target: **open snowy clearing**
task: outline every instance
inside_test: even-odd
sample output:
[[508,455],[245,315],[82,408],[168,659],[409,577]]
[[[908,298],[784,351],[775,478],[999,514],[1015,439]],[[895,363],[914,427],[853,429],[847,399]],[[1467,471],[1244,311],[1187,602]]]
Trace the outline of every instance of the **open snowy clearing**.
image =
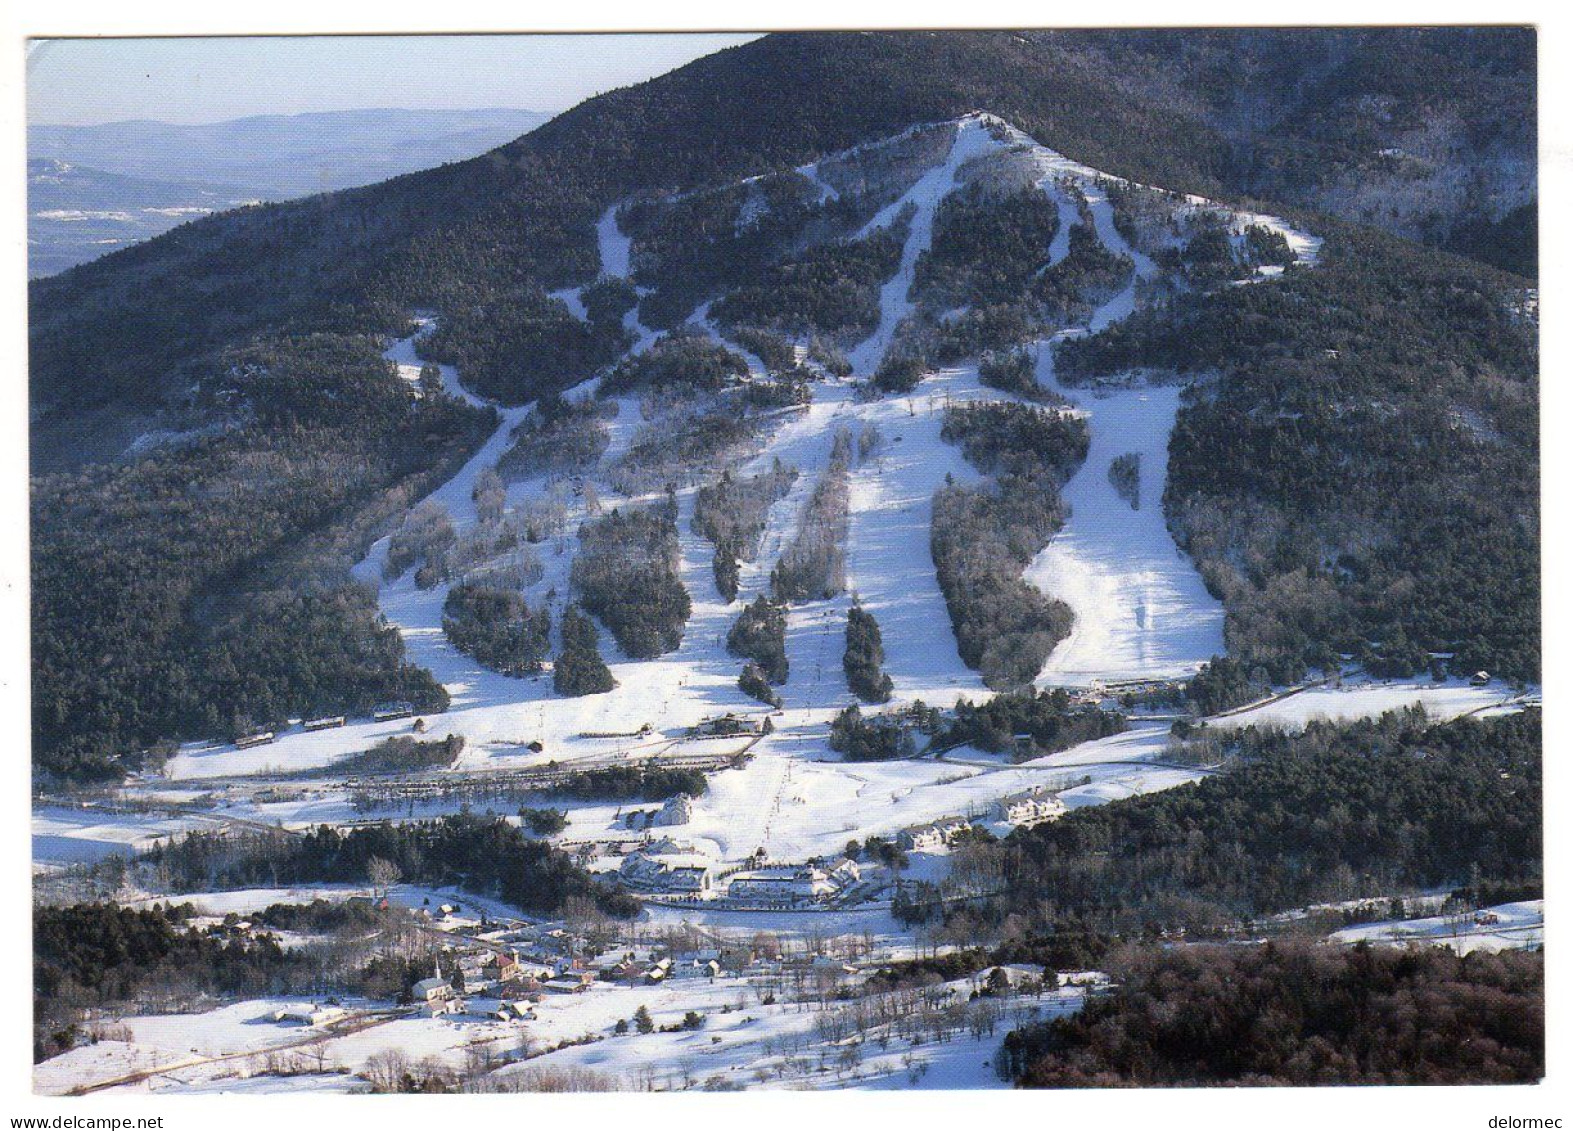
[[1478,687],[1458,678],[1439,683],[1426,680],[1409,679],[1380,681],[1367,680],[1347,681],[1341,686],[1315,686],[1257,706],[1235,711],[1208,720],[1208,725],[1221,728],[1270,725],[1299,730],[1312,721],[1345,721],[1378,716],[1387,712],[1419,705],[1430,717],[1440,722],[1498,707],[1521,703],[1522,696],[1498,680]]
[[62,806],[38,806],[32,812],[33,863],[36,867],[94,862],[111,855],[125,855],[147,849],[155,840],[211,824],[199,816],[171,816],[153,813],[115,813],[100,809],[73,809]]
[[1540,947],[1544,945],[1544,900],[1533,900],[1494,906],[1475,913],[1456,916],[1436,916],[1398,921],[1357,925],[1337,931],[1330,937],[1335,941],[1346,943],[1364,942],[1403,945],[1414,943],[1448,946],[1462,955],[1477,950],[1494,951]]

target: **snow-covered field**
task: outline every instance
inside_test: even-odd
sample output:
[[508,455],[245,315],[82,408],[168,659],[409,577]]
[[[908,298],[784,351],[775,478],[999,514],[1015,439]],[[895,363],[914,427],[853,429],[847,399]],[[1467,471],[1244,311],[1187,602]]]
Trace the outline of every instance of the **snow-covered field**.
[[158,838],[180,833],[210,824],[198,816],[173,816],[154,813],[118,813],[97,809],[77,809],[51,805],[35,807],[32,812],[33,861],[36,868],[91,862],[116,854],[126,855],[147,848]]
[[1214,727],[1236,727],[1269,725],[1297,729],[1312,721],[1344,721],[1377,716],[1392,711],[1420,705],[1437,722],[1522,702],[1522,696],[1498,680],[1478,687],[1457,678],[1440,683],[1416,679],[1387,680],[1351,679],[1338,686],[1320,686],[1308,688],[1257,706],[1234,711],[1208,721]]
[[1350,943],[1362,941],[1395,945],[1418,944],[1448,946],[1461,954],[1479,950],[1494,951],[1544,946],[1544,900],[1533,900],[1494,906],[1475,913],[1365,924],[1342,929],[1330,936],[1337,942]]

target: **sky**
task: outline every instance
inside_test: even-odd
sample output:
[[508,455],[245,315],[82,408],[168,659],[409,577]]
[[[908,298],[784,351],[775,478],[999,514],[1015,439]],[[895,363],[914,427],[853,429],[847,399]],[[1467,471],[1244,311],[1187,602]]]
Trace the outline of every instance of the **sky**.
[[657,76],[699,57],[754,38],[751,34],[693,34],[291,37],[34,40],[28,44],[27,77],[29,123],[83,125],[140,118],[194,125],[252,115],[367,108],[443,109],[514,108],[557,113],[593,95]]

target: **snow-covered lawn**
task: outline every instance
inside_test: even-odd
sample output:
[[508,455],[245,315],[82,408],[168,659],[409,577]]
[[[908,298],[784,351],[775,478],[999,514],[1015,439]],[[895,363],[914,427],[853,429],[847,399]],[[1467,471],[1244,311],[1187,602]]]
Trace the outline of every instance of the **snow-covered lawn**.
[[[195,1014],[135,1016],[123,1020],[133,1039],[87,1046],[36,1066],[34,1088],[53,1094],[157,1068],[158,1075],[108,1088],[104,1092],[350,1091],[365,1087],[354,1075],[385,1050],[398,1050],[414,1064],[430,1059],[460,1070],[477,1050],[504,1064],[499,1077],[542,1069],[589,1068],[625,1088],[683,1089],[716,1085],[752,1088],[998,1088],[991,1061],[1006,1032],[1019,1024],[1080,1009],[1084,995],[1075,988],[1004,1001],[993,1032],[918,1041],[877,1031],[837,1039],[822,1032],[823,1010],[785,1001],[770,1003],[771,983],[725,977],[680,979],[631,987],[598,983],[583,994],[549,995],[535,1007],[536,1020],[502,1022],[480,1012],[487,1003],[477,998],[476,1012],[449,1017],[401,1016],[343,1036],[329,1034],[301,1053],[316,1073],[283,1078],[267,1075],[268,1054],[319,1035],[307,1028],[273,1021],[273,1012],[292,1001],[264,998]],[[955,1001],[965,1003],[976,983],[964,978],[944,987]],[[648,1011],[658,1031],[641,1035],[631,1022],[641,1007]],[[698,1029],[676,1029],[690,1011],[704,1018]],[[834,1014],[852,1006],[832,1002],[823,1008]],[[615,1033],[618,1021],[629,1022],[626,1034]]]

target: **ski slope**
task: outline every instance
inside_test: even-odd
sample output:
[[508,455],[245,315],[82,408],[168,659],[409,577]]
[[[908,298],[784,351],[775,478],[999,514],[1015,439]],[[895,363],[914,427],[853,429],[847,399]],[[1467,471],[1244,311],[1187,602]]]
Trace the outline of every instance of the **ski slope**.
[[[1211,657],[1225,653],[1223,605],[1209,594],[1192,562],[1177,549],[1162,512],[1161,497],[1167,474],[1169,438],[1179,405],[1178,386],[1147,386],[1095,393],[1063,388],[1054,378],[1052,349],[1044,345],[1038,352],[1038,381],[1063,393],[1085,412],[1090,434],[1089,456],[1061,492],[1070,509],[1070,519],[1027,568],[1024,577],[1047,594],[1068,603],[1075,615],[1070,635],[1054,649],[1039,676],[1038,684],[1084,686],[1099,682],[1186,677]],[[1140,458],[1140,507],[1135,510],[1117,492],[1107,476],[1112,460],[1132,452]]]
[[909,295],[917,260],[932,245],[934,217],[940,203],[957,185],[958,172],[969,161],[999,149],[999,143],[990,135],[989,120],[979,114],[961,119],[955,126],[955,136],[944,162],[930,169],[902,196],[884,208],[857,234],[860,239],[891,225],[907,209],[913,209],[907,237],[897,273],[881,287],[879,324],[873,333],[848,356],[856,376],[872,376],[884,356],[901,322],[913,311]]
[[[789,493],[770,508],[758,560],[744,565],[738,602],[723,603],[713,581],[713,547],[690,528],[696,487],[678,491],[680,574],[694,606],[679,648],[654,660],[630,661],[603,629],[601,646],[619,686],[604,695],[559,699],[546,676],[518,679],[488,671],[450,646],[440,627],[447,584],[421,591],[412,574],[385,579],[386,539],[376,544],[355,575],[378,588],[381,611],[403,636],[410,661],[432,671],[453,697],[450,711],[429,721],[432,735],[462,734],[467,744],[454,768],[475,771],[634,756],[658,748],[708,717],[764,710],[735,686],[741,661],[726,652],[725,635],[743,604],[768,588],[771,567],[790,542],[841,428],[856,438],[873,427],[882,441],[851,470],[846,561],[847,593],[790,609],[786,644],[790,668],[773,734],[755,746],[747,766],[715,774],[682,835],[721,859],[737,859],[760,847],[785,860],[831,853],[847,841],[938,818],[984,811],[993,800],[1070,771],[1092,780],[1067,794],[1067,804],[1092,804],[1196,779],[1204,773],[1163,763],[1164,729],[1148,726],[1020,767],[963,750],[950,759],[851,765],[827,751],[825,733],[835,712],[852,702],[841,667],[846,612],[854,597],[879,619],[897,704],[920,700],[942,706],[990,694],[960,659],[929,550],[933,493],[948,480],[975,484],[980,476],[940,433],[946,404],[1009,396],[981,385],[974,365],[929,374],[910,394],[863,401],[850,383],[819,374],[809,406],[772,413],[740,475],[757,474],[779,459],[800,472]],[[1039,348],[1039,380],[1073,400],[1092,430],[1092,453],[1065,490],[1071,521],[1027,569],[1026,579],[1073,607],[1074,631],[1050,656],[1041,684],[1182,675],[1222,649],[1222,611],[1172,542],[1158,506],[1179,390],[1162,386],[1089,391],[1065,389],[1054,378],[1051,349]],[[1158,268],[1149,257],[1128,246],[1115,225],[1105,177],[1034,143],[985,114],[958,119],[942,156],[866,224],[863,236],[910,218],[898,269],[881,287],[878,324],[851,353],[856,374],[870,376],[914,309],[911,294],[916,263],[932,243],[935,213],[946,196],[991,160],[1024,157],[1062,217],[1048,258],[1062,260],[1085,207],[1100,241],[1136,265],[1127,283],[1094,312],[1085,329],[1100,330],[1131,313]],[[401,720],[306,734],[294,726],[270,745],[242,752],[226,745],[190,745],[171,760],[170,777],[194,780],[320,768],[410,728]],[[461,535],[477,521],[472,491],[480,472],[493,466],[532,407],[501,408],[498,429],[456,475],[429,497],[448,511]],[[544,575],[524,595],[561,619],[584,503],[570,499],[564,532],[538,546]],[[651,501],[620,496],[607,475],[646,422],[637,396],[617,398],[606,451],[588,476],[606,508]],[[344,798],[310,794],[236,810],[293,823],[345,818]],[[603,277],[629,278],[633,241],[619,229],[615,204],[595,226]],[[1142,455],[1142,508],[1133,512],[1107,481],[1108,461],[1129,451]],[[576,837],[611,830],[617,806],[571,806]],[[554,489],[542,476],[509,486],[508,503],[519,506]],[[394,343],[386,355],[401,367],[418,366],[415,338]],[[640,350],[656,339],[631,311],[626,323]],[[450,367],[442,367],[444,387],[477,405]],[[635,730],[648,723],[652,732],[638,741],[586,734]],[[704,305],[689,325],[715,336]],[[572,311],[583,309],[579,292],[561,292]],[[595,395],[593,379],[568,395]],[[766,375],[757,358],[748,359],[754,377]],[[823,185],[812,165],[803,174]]]

